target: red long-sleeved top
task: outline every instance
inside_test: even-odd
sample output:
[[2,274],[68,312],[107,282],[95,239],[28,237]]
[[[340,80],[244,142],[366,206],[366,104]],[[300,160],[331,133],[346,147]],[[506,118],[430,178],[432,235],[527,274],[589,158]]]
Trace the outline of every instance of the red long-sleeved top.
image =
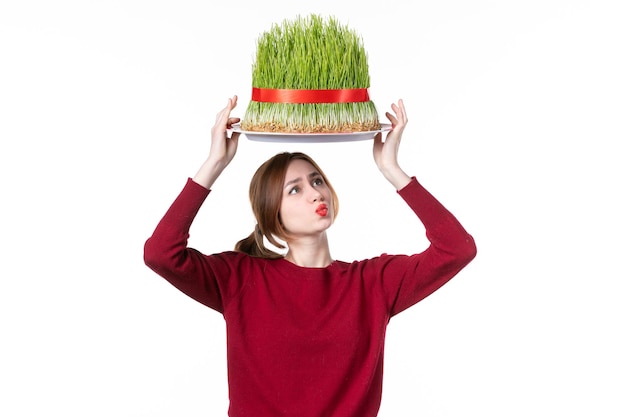
[[336,261],[324,268],[303,268],[283,259],[263,259],[232,251],[207,255],[187,246],[190,225],[210,191],[189,179],[145,245],[144,259],[147,265],[181,291],[201,303],[223,314],[226,322],[229,393],[230,400],[229,417],[375,417],[381,403],[385,331],[390,318],[428,296],[452,278],[474,258],[476,251],[474,241],[452,214],[414,179],[398,192],[423,223],[430,245],[424,252],[412,255],[386,255],[350,263]]

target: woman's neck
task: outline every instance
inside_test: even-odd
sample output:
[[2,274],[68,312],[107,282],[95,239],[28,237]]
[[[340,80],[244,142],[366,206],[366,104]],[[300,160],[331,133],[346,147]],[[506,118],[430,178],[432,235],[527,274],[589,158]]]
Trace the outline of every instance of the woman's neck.
[[321,268],[330,265],[333,261],[330,252],[328,242],[325,235],[319,240],[312,241],[304,239],[300,239],[288,242],[288,252],[286,253],[284,258],[288,261],[296,265],[304,267]]

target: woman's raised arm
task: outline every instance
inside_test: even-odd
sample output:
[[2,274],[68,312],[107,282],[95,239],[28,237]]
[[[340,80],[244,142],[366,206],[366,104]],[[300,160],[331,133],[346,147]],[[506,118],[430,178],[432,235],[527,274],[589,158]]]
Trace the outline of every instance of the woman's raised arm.
[[229,138],[226,131],[231,128],[232,124],[239,122],[239,118],[229,116],[231,112],[237,105],[237,97],[236,95],[228,99],[227,105],[217,114],[215,123],[211,130],[211,144],[209,154],[206,160],[201,166],[192,180],[208,189],[212,187],[215,181],[226,167],[232,160],[236,154],[240,132],[233,132]]

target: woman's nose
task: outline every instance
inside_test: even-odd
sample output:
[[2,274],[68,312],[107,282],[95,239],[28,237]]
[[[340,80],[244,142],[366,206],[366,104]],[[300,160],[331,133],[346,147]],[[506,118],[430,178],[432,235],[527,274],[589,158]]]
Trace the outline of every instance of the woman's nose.
[[317,189],[313,188],[312,189],[312,201],[314,202],[323,201],[324,199],[322,195]]

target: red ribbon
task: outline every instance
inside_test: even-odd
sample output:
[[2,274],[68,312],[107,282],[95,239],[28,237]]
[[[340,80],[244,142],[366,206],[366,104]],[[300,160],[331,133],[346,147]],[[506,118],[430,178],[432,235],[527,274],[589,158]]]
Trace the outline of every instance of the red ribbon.
[[267,89],[252,87],[252,100],[259,102],[284,103],[297,103],[301,104],[320,103],[335,103],[366,102],[370,100],[367,88],[351,89],[307,90],[295,89]]

